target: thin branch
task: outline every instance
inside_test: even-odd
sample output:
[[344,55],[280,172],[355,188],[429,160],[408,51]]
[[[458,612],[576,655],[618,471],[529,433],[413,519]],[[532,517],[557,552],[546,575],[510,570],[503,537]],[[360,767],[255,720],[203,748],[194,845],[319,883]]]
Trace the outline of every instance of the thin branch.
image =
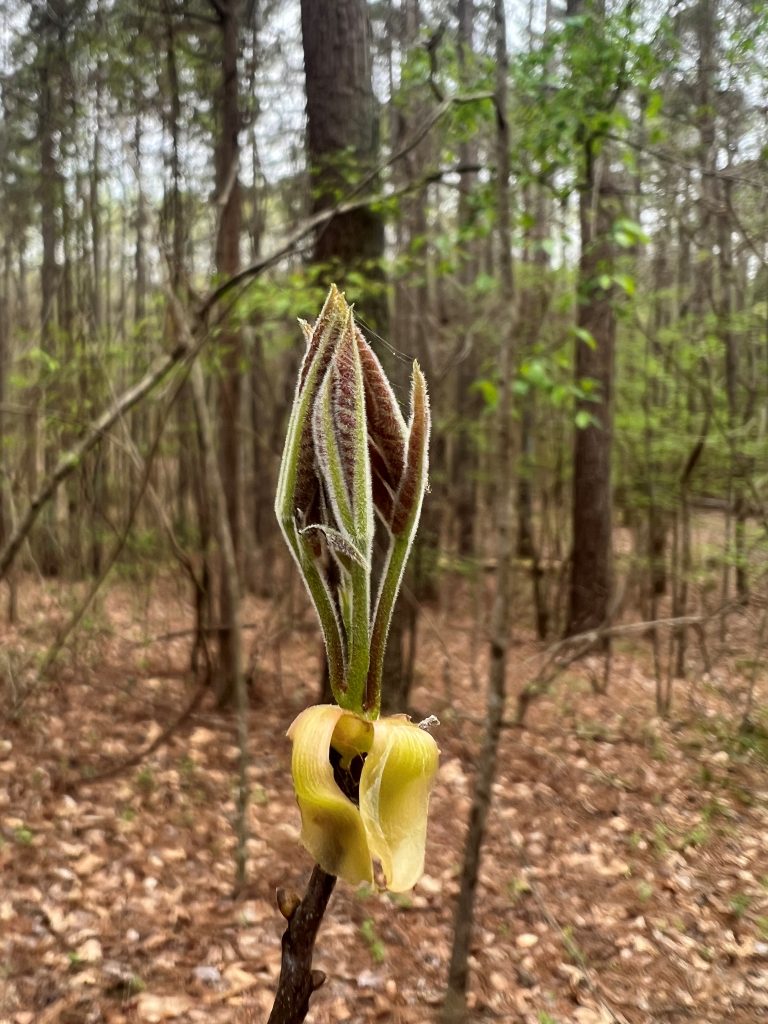
[[[163,643],[196,635],[199,631],[196,627],[175,630],[131,642],[131,648],[143,648],[155,644]],[[217,635],[226,627],[224,623],[216,623],[203,627],[200,631],[206,634]],[[240,628],[242,632],[248,631],[263,630],[264,622],[252,622],[250,623],[241,623]],[[262,639],[264,643],[274,640],[278,636],[287,631],[288,627],[282,628]]]
[[[268,254],[252,263],[208,293],[201,301],[197,310],[198,317],[203,320],[214,306],[236,287],[261,273],[295,250],[299,243],[319,228],[324,226],[335,217],[377,204],[385,203],[440,180],[448,174],[460,173],[464,170],[480,170],[480,166],[472,165],[467,167],[459,166],[440,169],[388,191],[367,196],[360,199],[349,199],[327,210],[321,211],[304,221]],[[398,159],[417,143],[413,142],[399,150],[392,159]],[[478,94],[477,99],[487,98],[485,94]],[[468,96],[462,101],[470,102]],[[430,120],[429,127],[436,123]],[[354,191],[359,191],[360,185]]]
[[495,92],[478,92],[466,94],[458,94],[445,98],[414,131],[410,137],[404,141],[400,147],[384,159],[373,169],[361,178],[345,197],[347,201],[358,195],[369,185],[377,180],[384,170],[396,163],[418,146],[431,130],[453,106],[458,106],[487,101],[497,104],[497,97]]
[[[173,11],[170,13],[178,13],[182,14],[182,18],[176,28],[177,31],[185,28],[185,23],[190,21],[210,25],[218,26],[220,23],[220,18],[210,17],[200,13],[190,10],[188,4],[183,11]],[[158,8],[146,5],[142,2],[140,9],[131,12],[133,17],[149,14],[159,15],[165,18],[168,14],[168,10],[162,10]]]
[[615,142],[657,159],[661,162],[673,165],[685,170],[699,174],[703,177],[713,178],[718,180],[726,178],[731,181],[753,188],[759,191],[765,191],[766,187],[764,183],[752,178],[744,176],[729,170],[704,168],[697,164],[691,163],[673,153],[668,153],[664,151],[637,141],[608,132],[605,137]]
[[529,706],[537,698],[546,694],[554,679],[571,665],[580,660],[603,640],[647,631],[655,627],[667,627],[679,629],[689,626],[701,626],[724,616],[742,606],[737,602],[728,602],[713,612],[703,615],[689,615],[656,619],[602,627],[564,638],[549,646],[544,653],[545,661],[534,677],[524,686],[519,695],[517,713],[513,723],[504,722],[519,727],[523,726]]
[[168,376],[172,369],[192,353],[187,343],[180,343],[170,352],[157,359],[141,380],[120,395],[105,412],[90,425],[81,439],[61,457],[53,470],[44,480],[0,553],[0,580],[4,579],[26,537],[31,530],[40,512],[54,495],[60,484],[79,467],[83,459],[96,445],[117,420],[137,404],[163,380]]
[[124,760],[87,777],[67,778],[61,781],[58,787],[70,793],[77,789],[99,783],[114,778],[139,764],[168,742],[175,734],[191,717],[201,704],[205,695],[209,688],[207,676],[203,675],[187,706],[181,712],[148,746]]
[[14,706],[13,713],[18,714],[21,706],[45,678],[67,642],[82,620],[122,552],[133,527],[136,515],[148,487],[153,466],[165,429],[169,414],[179,394],[180,387],[177,387],[164,408],[159,426],[143,467],[143,474],[138,489],[131,502],[126,520],[108,557],[100,572],[92,582],[84,599],[68,621],[58,632],[35,676],[33,681]]

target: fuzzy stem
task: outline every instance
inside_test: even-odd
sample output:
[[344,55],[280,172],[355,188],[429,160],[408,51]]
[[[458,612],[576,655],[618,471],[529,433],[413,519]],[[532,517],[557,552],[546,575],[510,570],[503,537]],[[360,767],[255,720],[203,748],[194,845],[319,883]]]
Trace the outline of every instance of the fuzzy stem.
[[359,713],[363,711],[370,657],[369,619],[370,597],[370,572],[367,567],[355,566],[351,568],[352,591],[352,606],[350,635],[348,639],[349,645],[349,659],[347,681],[347,694],[344,706]]
[[403,574],[413,538],[413,531],[408,530],[404,535],[392,539],[383,570],[370,642],[370,659],[364,704],[365,712],[372,717],[378,717],[381,703],[381,691],[385,649],[395,603],[398,595]]
[[[340,627],[334,606],[326,584],[312,557],[304,552],[301,538],[295,538],[295,534],[288,540],[295,553],[304,580],[316,609],[324,637],[329,669],[329,679],[335,699],[340,703],[346,689],[346,679],[344,650]],[[295,539],[295,544],[290,542]]]

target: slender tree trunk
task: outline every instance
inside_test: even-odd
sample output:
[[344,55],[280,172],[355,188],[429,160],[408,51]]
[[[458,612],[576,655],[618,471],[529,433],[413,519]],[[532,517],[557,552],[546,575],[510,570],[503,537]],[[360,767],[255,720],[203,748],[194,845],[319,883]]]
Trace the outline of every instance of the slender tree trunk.
[[[533,521],[533,477],[535,457],[535,397],[532,391],[520,398],[520,457],[517,487],[517,538],[516,545],[518,557],[530,560],[538,636],[541,640],[546,636],[548,615],[544,606]],[[548,262],[547,254],[543,244],[549,228],[548,209],[543,187],[529,184],[525,189],[524,200],[531,227],[526,230],[524,260],[533,270],[520,299],[520,326],[524,335],[521,341],[521,353],[532,351],[542,326],[548,303],[548,290],[544,279]],[[551,7],[548,1],[545,6],[545,35],[550,29]],[[529,19],[528,34],[532,40],[533,0],[529,5]]]
[[[163,0],[163,11],[166,47],[165,60],[168,89],[168,125],[171,141],[170,166],[171,175],[170,192],[166,199],[166,237],[170,234],[171,251],[169,272],[171,287],[175,295],[183,295],[186,278],[184,205],[182,195],[182,174],[180,148],[181,124],[181,97],[176,48],[177,44],[172,0]],[[176,505],[175,524],[183,539],[190,535],[189,522],[190,503],[199,491],[195,486],[196,461],[193,442],[196,436],[193,406],[189,386],[184,386],[175,407],[179,440],[178,453],[178,473],[175,500]],[[194,645],[195,651],[202,642],[202,623],[197,621],[198,643]],[[175,326],[171,318],[170,326],[175,332]]]
[[222,586],[227,589],[226,607],[228,612],[227,626],[230,631],[230,668],[234,675],[232,679],[233,694],[237,715],[238,745],[240,753],[236,828],[237,842],[235,858],[235,888],[239,893],[245,884],[247,872],[248,738],[248,699],[241,658],[242,646],[236,554],[224,484],[217,464],[213,438],[213,431],[206,402],[204,380],[200,362],[196,359],[191,372],[192,393],[199,428],[205,466],[205,476],[208,486],[209,506],[213,511],[215,531],[222,563]]
[[719,329],[724,351],[730,486],[729,505],[732,499],[734,522],[734,552],[736,588],[739,599],[745,605],[749,600],[749,588],[745,549],[747,500],[744,487],[749,476],[748,461],[742,451],[744,433],[740,432],[740,427],[746,427],[752,414],[753,401],[747,401],[744,408],[740,408],[738,384],[743,372],[739,355],[739,345],[733,325],[735,291],[733,253],[730,218],[728,212],[731,184],[723,179],[721,183],[720,211],[717,220],[718,254],[720,273],[720,288],[719,307],[717,312]]
[[514,544],[511,515],[513,469],[511,415],[512,343],[516,316],[513,308],[514,287],[511,251],[511,220],[509,199],[510,143],[507,116],[507,85],[508,63],[504,0],[494,0],[493,8],[496,34],[496,96],[498,120],[496,151],[497,175],[497,214],[501,253],[500,270],[507,325],[501,344],[500,361],[500,399],[498,409],[498,486],[496,494],[496,525],[497,559],[496,590],[492,615],[487,714],[484,740],[479,759],[458,897],[454,916],[454,934],[446,997],[442,1014],[443,1024],[458,1024],[466,1019],[466,994],[468,986],[468,964],[481,852],[485,836],[497,763],[498,749],[506,700],[506,674],[511,596],[511,567]]
[[[219,640],[219,675],[217,690],[220,705],[233,702],[236,692],[237,667],[241,661],[239,632],[233,628],[238,612],[231,604],[233,595],[239,593],[239,565],[241,509],[241,415],[242,394],[241,383],[242,340],[240,330],[230,321],[224,324],[219,340],[221,355],[221,374],[218,397],[218,444],[220,473],[234,553],[234,565],[223,564],[219,590],[221,629]],[[216,243],[216,269],[222,278],[232,277],[240,268],[241,192],[239,173],[241,119],[240,114],[238,64],[240,37],[240,0],[222,0],[215,4],[221,36],[221,82],[218,105],[219,133],[216,151],[216,179],[219,222]],[[238,573],[238,579],[231,581],[225,578],[233,567]]]
[[[534,528],[534,480],[536,456],[536,418],[535,393],[530,391],[520,397],[519,425],[520,451],[516,498],[517,512],[517,531],[516,544],[517,556],[529,561],[536,629],[539,639],[545,639],[549,631],[550,613],[547,602],[540,556],[541,543],[536,540]],[[519,328],[521,353],[534,353],[549,305],[548,258],[544,245],[549,223],[547,202],[542,187],[529,186],[525,194],[526,208],[533,226],[526,232],[524,256],[528,271],[528,280],[520,295],[520,324]]]
[[[451,487],[456,533],[456,545],[459,556],[472,557],[476,554],[477,477],[475,429],[481,410],[479,397],[471,386],[480,376],[478,345],[473,335],[469,333],[455,372],[455,412],[457,425],[451,463]],[[457,219],[458,236],[462,239],[458,277],[467,299],[478,273],[478,243],[471,237],[477,221],[475,191],[478,173],[468,170],[460,174]],[[458,62],[460,87],[469,87],[475,72],[473,65],[473,38],[476,9],[475,0],[458,0],[457,9],[458,31]],[[462,166],[470,166],[477,162],[477,144],[472,140],[464,140],[459,146],[459,161]]]
[[[0,277],[0,550],[4,546],[12,530],[11,483],[8,454],[5,449],[7,444],[6,402],[8,395],[8,372],[10,365],[10,340],[12,323],[11,304],[11,274],[13,254],[10,233],[2,243],[2,273]],[[15,623],[17,610],[15,573],[10,573],[8,579],[9,595],[7,609],[7,620],[11,623]]]
[[99,66],[96,71],[96,128],[94,132],[91,164],[89,170],[91,235],[93,270],[92,293],[92,315],[94,331],[97,339],[100,335],[103,327],[103,304],[102,227],[99,188],[101,180],[101,150],[102,116],[101,106],[103,71]]
[[[83,363],[84,353],[75,311],[74,280],[74,266],[77,254],[73,251],[74,241],[73,213],[66,190],[62,189],[61,195],[63,266],[60,307],[61,332],[65,358],[68,366],[73,367]],[[84,519],[82,507],[83,493],[83,470],[79,474],[67,480],[65,489],[67,513],[67,530],[66,559],[69,575],[76,579],[81,578],[85,570],[82,545]],[[70,403],[72,408],[76,408],[84,390],[76,378],[67,380],[62,386],[62,394],[65,404]],[[69,447],[75,442],[76,430],[72,425],[63,424],[59,442],[65,447]]]
[[[64,41],[58,28],[60,12],[54,6],[43,15],[40,27],[41,42],[38,63],[39,102],[38,107],[38,129],[40,153],[40,177],[39,186],[41,217],[42,258],[40,278],[40,348],[53,359],[56,355],[57,301],[59,277],[56,252],[58,243],[58,215],[60,183],[57,159],[56,133],[59,126],[58,105],[61,78],[57,74]],[[45,471],[49,472],[55,459],[54,442],[46,436],[46,419],[50,397],[42,386],[36,386],[33,392],[31,405],[37,406],[30,463],[34,464],[34,483],[36,487],[40,448],[42,448]],[[62,567],[57,540],[55,507],[49,506],[46,510],[44,528],[38,532],[34,550],[43,575],[57,575]]]
[[147,217],[146,201],[142,184],[142,161],[143,119],[139,108],[137,107],[134,123],[134,137],[133,142],[137,173],[137,187],[134,262],[134,321],[138,326],[145,319],[147,282],[145,247],[145,229]]
[[[12,254],[10,234],[5,237],[2,246],[2,266],[0,270],[0,478],[5,481],[6,465],[3,455],[3,449],[6,437],[5,408],[8,393],[7,382],[8,368],[10,364],[11,302],[11,266]],[[0,492],[0,545],[5,537],[5,520],[2,502],[2,492]]]

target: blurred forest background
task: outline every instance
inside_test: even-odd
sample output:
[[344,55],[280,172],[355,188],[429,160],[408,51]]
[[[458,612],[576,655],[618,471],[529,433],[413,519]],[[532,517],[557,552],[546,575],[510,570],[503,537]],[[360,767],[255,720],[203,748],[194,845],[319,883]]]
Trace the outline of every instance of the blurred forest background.
[[[661,606],[676,618],[750,600],[765,570],[767,390],[765,12],[759,4],[703,2],[666,9],[629,4],[602,11],[515,4],[506,42],[491,3],[456,4],[304,4],[303,51],[298,7],[287,3],[33,4],[4,14],[0,167],[4,222],[0,282],[0,400],[3,478],[0,535],[6,545],[59,458],[88,436],[89,425],[168,353],[176,354],[150,398],[140,400],[71,465],[40,513],[7,580],[7,614],[13,619],[19,570],[74,580],[98,576],[109,566],[138,576],[157,571],[185,553],[204,626],[227,619],[226,586],[216,585],[215,516],[186,354],[183,326],[169,312],[168,291],[174,291],[200,354],[217,463],[241,588],[267,594],[286,568],[271,509],[284,428],[302,348],[293,320],[316,315],[330,279],[344,287],[397,382],[418,357],[430,380],[435,416],[431,493],[414,568],[414,593],[434,592],[441,570],[470,572],[493,554],[489,510],[501,481],[494,435],[502,347],[511,349],[516,579],[540,639],[610,624],[626,609],[655,620]],[[720,511],[716,534],[697,544],[693,520],[702,507]],[[677,635],[674,673],[686,672],[685,630]],[[501,110],[497,79],[512,52]],[[340,207],[311,232],[306,218]],[[626,544],[616,546],[613,526],[624,527]]]
[[[302,684],[313,701],[322,693],[320,644],[271,509],[287,419],[304,346],[295,317],[316,317],[332,280],[345,292],[405,407],[411,360],[418,358],[429,383],[433,416],[431,487],[388,648],[388,709],[464,710],[472,730],[484,722],[486,676],[491,695],[486,733],[487,790],[496,776],[499,733],[574,670],[587,682],[584,701],[600,698],[637,666],[648,688],[642,714],[657,723],[679,706],[716,721],[742,754],[768,754],[768,718],[761,700],[768,621],[768,11],[764,0],[566,0],[170,0],[36,0],[0,6],[0,578],[2,582],[0,692],[9,737],[28,727],[27,712],[53,713],[70,685],[95,685],[105,660],[120,675],[114,636],[127,628],[156,677],[166,654],[184,680],[166,716],[238,707],[242,844],[247,844],[247,706],[263,708],[274,696],[282,648],[298,630],[309,649]],[[164,656],[155,601],[173,608]],[[457,991],[466,988],[466,951],[451,977]],[[508,643],[523,646],[529,659],[507,666]],[[448,650],[454,633],[464,638],[461,658]]]

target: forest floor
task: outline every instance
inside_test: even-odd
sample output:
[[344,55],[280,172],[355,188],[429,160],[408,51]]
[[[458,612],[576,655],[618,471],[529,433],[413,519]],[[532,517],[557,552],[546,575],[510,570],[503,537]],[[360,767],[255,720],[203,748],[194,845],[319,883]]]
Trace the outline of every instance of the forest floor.
[[[316,699],[319,641],[301,598],[282,598],[280,607],[251,599],[245,612],[252,669],[249,884],[241,898],[233,901],[234,799],[238,754],[233,717],[202,706],[153,754],[110,780],[83,781],[141,751],[177,717],[193,693],[187,670],[189,636],[166,636],[189,626],[192,615],[182,593],[167,580],[152,586],[112,585],[49,681],[28,698],[18,721],[0,720],[0,1021],[21,1024],[182,1021],[264,1022],[278,975],[283,924],[273,897],[278,885],[303,890],[312,864],[297,842],[300,822],[291,787],[286,729],[299,710]],[[569,668],[530,710],[525,729],[506,728],[480,878],[470,980],[471,1019],[546,1024],[756,1023],[768,1019],[768,746],[765,732],[737,733],[753,641],[749,615],[730,619],[724,656],[710,674],[678,682],[671,720],[656,718],[647,642],[638,636],[617,640],[608,695],[592,693],[586,663]],[[396,897],[339,883],[320,936],[315,964],[329,976],[311,1003],[310,1022],[435,1022],[446,980],[454,906],[482,721],[487,652],[477,622],[487,622],[487,593],[472,601],[458,580],[449,610],[424,609],[420,627],[414,709],[440,716],[441,767],[432,802],[426,874],[410,896]],[[34,658],[39,658],[74,600],[70,591],[26,580],[20,590],[20,627],[0,627],[2,705],[7,707]],[[533,637],[515,627],[509,669],[510,703],[537,665]],[[765,708],[768,694],[761,680],[755,706]]]

